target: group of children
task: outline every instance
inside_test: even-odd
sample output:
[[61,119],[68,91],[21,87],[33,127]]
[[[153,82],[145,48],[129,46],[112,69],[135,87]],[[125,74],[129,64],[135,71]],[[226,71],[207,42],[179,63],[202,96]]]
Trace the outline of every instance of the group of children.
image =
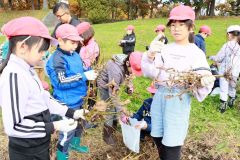
[[[9,159],[29,160],[36,159],[50,159],[49,155],[50,135],[56,130],[60,131],[57,149],[57,160],[67,160],[70,149],[83,153],[89,152],[88,147],[80,145],[82,129],[78,122],[84,119],[84,114],[89,111],[82,108],[84,98],[87,94],[88,84],[96,79],[101,99],[106,101],[113,98],[126,78],[132,74],[139,76],[143,75],[155,81],[148,90],[154,97],[146,99],[140,109],[132,117],[144,123],[135,127],[142,130],[140,139],[143,139],[145,134],[151,134],[158,149],[160,160],[179,160],[182,146],[186,137],[189,124],[191,93],[183,93],[181,100],[177,95],[186,89],[176,84],[170,91],[166,83],[169,76],[167,69],[174,69],[180,72],[193,69],[202,76],[201,81],[201,86],[194,88],[192,94],[200,103],[211,91],[215,78],[210,71],[205,54],[205,46],[199,42],[211,34],[210,28],[206,26],[201,27],[199,33],[195,38],[195,42],[201,45],[200,49],[188,40],[193,39],[192,34],[195,18],[195,13],[191,7],[180,5],[171,10],[167,25],[175,42],[165,45],[169,42],[164,34],[165,26],[159,25],[155,30],[157,36],[151,43],[146,53],[134,52],[136,38],[134,32],[134,26],[130,25],[127,28],[127,34],[119,44],[123,49],[123,54],[114,55],[106,64],[99,75],[92,69],[92,65],[97,61],[100,54],[99,47],[94,39],[94,31],[90,23],[84,22],[73,25],[69,24],[69,14],[66,10],[55,9],[54,12],[60,20],[66,18],[68,22],[58,26],[54,32],[55,39],[50,36],[47,27],[40,21],[31,17],[24,17],[15,19],[4,25],[1,31],[9,40],[9,50],[4,63],[0,69],[1,74],[0,83],[0,95],[6,95],[0,97],[0,105],[2,109],[2,113],[4,128],[9,138]],[[240,54],[240,26],[230,26],[227,32],[229,40],[216,56],[210,58],[215,61],[221,63],[219,71],[223,75],[229,70],[233,76],[230,81],[224,77],[220,78],[221,96],[221,111],[225,111],[228,97],[228,89],[230,98],[228,105],[232,107],[236,96],[236,83],[240,70],[239,60]],[[52,96],[44,89],[33,67],[42,63],[43,58],[51,43],[56,45],[56,38],[58,46],[47,62],[46,68],[53,90]],[[112,128],[116,128],[118,116],[108,116],[103,129],[104,141],[109,144],[113,144]],[[61,115],[61,120],[51,122],[51,114]],[[110,112],[125,112],[120,106],[115,106]],[[166,95],[176,95],[167,100]],[[114,80],[114,86],[107,85]]]

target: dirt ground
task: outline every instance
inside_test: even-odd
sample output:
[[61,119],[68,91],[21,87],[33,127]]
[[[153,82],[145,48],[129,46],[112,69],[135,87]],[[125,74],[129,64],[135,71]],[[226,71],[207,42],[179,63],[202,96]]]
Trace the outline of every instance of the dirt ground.
[[[145,141],[140,143],[140,153],[138,154],[130,151],[123,143],[121,133],[122,132],[116,131],[116,145],[113,147],[106,144],[102,139],[102,126],[98,126],[98,127],[94,129],[90,129],[86,130],[82,139],[81,145],[85,145],[89,147],[90,153],[85,154],[83,153],[77,153],[73,151],[70,151],[70,156],[69,160],[158,160],[158,155],[156,147],[152,141],[151,137],[145,137]],[[228,151],[220,153],[216,152],[216,147],[220,139],[218,133],[210,131],[199,139],[188,136],[182,149],[182,160],[240,160],[240,149],[239,142],[234,141],[237,139],[233,136],[228,137],[229,149]],[[0,132],[0,160],[8,160],[8,153],[7,148],[8,140],[1,127]],[[51,160],[55,160],[56,158],[55,154],[56,150],[57,138],[57,133],[52,135],[52,140],[50,150]]]

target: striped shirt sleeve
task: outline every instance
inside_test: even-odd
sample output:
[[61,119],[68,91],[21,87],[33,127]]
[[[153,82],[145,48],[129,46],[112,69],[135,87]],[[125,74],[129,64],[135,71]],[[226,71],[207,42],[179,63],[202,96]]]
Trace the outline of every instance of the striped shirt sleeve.
[[[16,137],[21,138],[34,138],[45,137],[47,133],[51,133],[45,130],[48,128],[49,130],[49,125],[47,125],[43,122],[36,122],[30,119],[28,119],[24,117],[26,110],[26,106],[30,98],[30,93],[28,87],[32,87],[25,82],[23,78],[19,77],[17,73],[10,73],[8,78],[6,79],[4,84],[1,87],[5,94],[4,99],[4,101],[2,101],[2,106],[4,129],[8,136]],[[53,125],[51,125],[52,130]]]
[[55,114],[59,115],[63,117],[65,116],[71,118],[73,118],[74,110],[71,109],[66,106],[65,104],[61,103],[57,100],[52,97],[49,92],[45,91],[44,90],[43,97],[44,95],[44,100],[49,109],[51,114]]

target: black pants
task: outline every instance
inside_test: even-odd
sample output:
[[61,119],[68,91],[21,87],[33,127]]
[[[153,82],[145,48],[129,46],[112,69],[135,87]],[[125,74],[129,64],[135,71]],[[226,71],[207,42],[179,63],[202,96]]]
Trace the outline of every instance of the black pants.
[[162,144],[162,137],[153,137],[153,139],[157,147],[160,159],[161,160],[180,160],[181,148],[181,146],[171,147],[166,146]]
[[50,160],[50,157],[49,148],[47,148],[41,152],[32,154],[29,153],[29,154],[24,153],[17,151],[13,148],[10,145],[9,148],[9,159],[12,160]]

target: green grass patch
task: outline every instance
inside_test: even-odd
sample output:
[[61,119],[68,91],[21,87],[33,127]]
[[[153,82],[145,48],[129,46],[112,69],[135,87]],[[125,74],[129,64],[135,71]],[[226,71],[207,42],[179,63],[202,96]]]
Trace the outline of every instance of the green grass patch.
[[[167,24],[167,19],[160,18],[158,19],[149,19],[143,20],[127,21],[112,23],[94,25],[96,41],[100,44],[101,48],[102,54],[105,58],[109,58],[111,54],[118,53],[122,53],[121,47],[118,46],[118,42],[122,39],[125,33],[125,29],[127,25],[131,24],[135,26],[136,40],[136,50],[141,51],[145,51],[145,46],[150,44],[150,43],[156,35],[154,31],[155,27],[159,24]],[[195,25],[195,33],[197,33],[200,26],[203,25],[209,25],[212,30],[212,35],[206,39],[206,47],[208,55],[213,55],[217,53],[226,40],[226,30],[228,26],[235,24],[239,24],[239,18],[229,18],[221,18],[202,20],[196,20]],[[169,29],[166,29],[166,35],[172,42],[172,37],[170,36]]]
[[49,11],[50,10],[25,10],[21,11],[4,11],[1,13],[0,14],[0,26],[1,26],[11,20],[15,18],[26,16],[31,16],[41,20],[46,16]]

